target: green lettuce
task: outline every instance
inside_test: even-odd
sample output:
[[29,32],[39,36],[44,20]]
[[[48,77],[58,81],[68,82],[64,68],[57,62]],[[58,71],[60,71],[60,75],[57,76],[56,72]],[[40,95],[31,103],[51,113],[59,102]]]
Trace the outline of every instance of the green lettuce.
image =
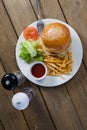
[[38,49],[35,43],[33,42],[35,41],[25,41],[21,43],[21,46],[20,51],[21,49],[19,56],[19,57],[27,62],[27,63],[31,63],[33,61],[43,61],[44,58],[42,54]]

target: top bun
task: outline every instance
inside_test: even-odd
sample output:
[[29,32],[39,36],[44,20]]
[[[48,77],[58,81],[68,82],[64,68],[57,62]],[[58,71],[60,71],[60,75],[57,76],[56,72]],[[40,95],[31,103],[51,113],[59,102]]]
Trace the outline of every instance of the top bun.
[[46,48],[47,51],[54,53],[61,53],[66,50],[67,50],[70,44],[70,32],[68,28],[63,24],[59,23],[51,23],[47,25],[46,25],[43,30],[42,33],[42,37],[43,43]]

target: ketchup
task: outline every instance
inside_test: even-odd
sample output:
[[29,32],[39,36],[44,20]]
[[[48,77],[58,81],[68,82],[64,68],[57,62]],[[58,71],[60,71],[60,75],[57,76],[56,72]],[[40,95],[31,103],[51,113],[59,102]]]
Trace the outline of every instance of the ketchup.
[[33,76],[36,76],[34,77],[38,78],[42,77],[45,73],[45,68],[42,64],[38,63],[39,64],[36,64],[33,66],[31,71]]

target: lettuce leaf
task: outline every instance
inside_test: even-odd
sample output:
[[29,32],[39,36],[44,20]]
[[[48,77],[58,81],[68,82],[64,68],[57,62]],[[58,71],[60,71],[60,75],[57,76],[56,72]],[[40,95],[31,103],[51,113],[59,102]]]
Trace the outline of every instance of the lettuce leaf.
[[35,43],[34,44],[34,40],[33,42],[31,41],[25,41],[21,43],[21,46],[20,51],[21,49],[19,56],[19,57],[27,62],[27,63],[31,63],[33,61],[43,61],[44,58],[42,54],[38,49]]
[[32,43],[31,45],[31,42],[27,41],[26,41],[22,42],[21,44],[26,50],[27,51],[30,53],[31,57],[33,57],[37,55],[37,52]]

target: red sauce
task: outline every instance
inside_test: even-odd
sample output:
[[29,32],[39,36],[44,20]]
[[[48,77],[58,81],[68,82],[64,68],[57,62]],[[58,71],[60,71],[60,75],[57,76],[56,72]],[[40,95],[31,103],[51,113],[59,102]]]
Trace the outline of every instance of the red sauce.
[[37,77],[35,78],[39,78],[42,77],[45,73],[45,69],[43,65],[39,63],[37,64],[36,64],[33,66],[31,71],[33,76]]

